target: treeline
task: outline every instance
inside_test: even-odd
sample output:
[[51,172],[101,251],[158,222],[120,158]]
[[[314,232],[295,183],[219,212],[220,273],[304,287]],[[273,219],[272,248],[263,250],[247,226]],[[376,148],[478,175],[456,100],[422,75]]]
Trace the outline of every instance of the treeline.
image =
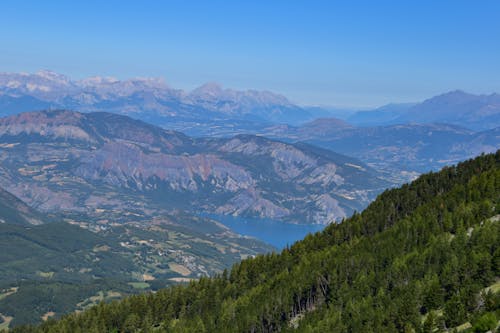
[[134,296],[118,302],[99,305],[79,314],[70,314],[57,321],[51,320],[37,327],[18,327],[13,332],[273,332],[425,332],[448,331],[469,321],[474,332],[484,332],[495,328],[500,317],[500,299],[494,288],[484,289],[499,280],[500,273],[500,203],[500,151],[495,154],[485,155],[438,172],[425,175],[408,185],[384,192],[364,211],[336,225],[329,226],[322,232],[310,236],[277,254],[270,254],[243,261],[217,277],[201,279],[188,285],[165,289],[153,294]]

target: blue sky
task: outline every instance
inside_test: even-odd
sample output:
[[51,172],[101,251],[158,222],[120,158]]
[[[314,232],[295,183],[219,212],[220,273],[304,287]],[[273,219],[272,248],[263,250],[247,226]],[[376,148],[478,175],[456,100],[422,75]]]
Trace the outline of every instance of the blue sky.
[[163,77],[172,87],[190,89],[209,81],[220,82],[224,87],[263,89],[281,93],[300,104],[364,107],[375,106],[390,102],[416,101],[450,90],[461,89],[475,93],[500,92],[500,1],[382,1],[271,1],[47,1],[7,1],[0,2],[0,72],[34,72],[40,69],[50,69],[78,79],[96,74],[124,78],[140,76]]

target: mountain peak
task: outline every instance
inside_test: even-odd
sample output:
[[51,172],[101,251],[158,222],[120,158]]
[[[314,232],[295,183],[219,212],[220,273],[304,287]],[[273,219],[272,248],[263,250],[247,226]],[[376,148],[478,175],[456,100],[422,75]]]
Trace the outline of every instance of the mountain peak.
[[437,96],[436,97],[466,97],[475,96],[471,94],[459,89],[456,89]]
[[164,78],[156,77],[140,77],[130,80],[133,82],[135,82],[147,87],[152,88],[162,89],[165,90],[169,90],[171,89],[167,83]]
[[440,104],[438,105],[445,104],[447,105],[460,104],[476,98],[481,97],[466,92],[462,90],[454,90],[430,98],[422,102],[423,105],[430,104]]
[[443,95],[469,95],[469,93],[468,93],[463,90],[459,89],[454,89],[456,90],[451,90],[447,92],[442,94]]
[[86,85],[94,85],[109,84],[118,82],[119,80],[113,77],[112,77],[92,76],[90,77],[89,77],[79,81],[81,84]]
[[70,78],[62,74],[49,70],[40,70],[34,74],[39,77],[47,80],[68,83],[70,82]]
[[191,91],[191,95],[198,96],[206,96],[215,97],[221,94],[224,90],[220,84],[216,82],[208,82],[197,88]]

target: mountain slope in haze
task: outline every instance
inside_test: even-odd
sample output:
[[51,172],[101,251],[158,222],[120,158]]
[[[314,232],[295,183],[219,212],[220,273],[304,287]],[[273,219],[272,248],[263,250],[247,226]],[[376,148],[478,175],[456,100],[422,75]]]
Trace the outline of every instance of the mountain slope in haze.
[[369,127],[374,126],[384,126],[400,124],[417,123],[421,124],[432,123],[442,123],[454,125],[467,128],[476,131],[482,131],[500,127],[500,95],[495,93],[487,95],[486,94],[480,95],[471,94],[460,90],[456,90],[429,98],[419,103],[397,104],[391,104],[372,110],[360,111],[350,116],[346,119],[349,123],[359,126]]
[[411,180],[416,175],[441,168],[447,165],[459,162],[482,153],[490,153],[496,151],[500,145],[499,128],[478,132],[454,125],[434,123],[426,124],[406,124],[370,127],[353,127],[333,118],[328,121],[318,121],[307,123],[298,127],[288,126],[275,126],[267,128],[260,133],[268,137],[294,142],[305,142],[360,159],[377,170],[387,172],[393,175],[395,181],[405,182]]
[[374,170],[355,159],[305,145],[294,145],[255,136],[244,135],[225,139],[191,138],[177,132],[165,130],[127,117],[106,113],[85,114],[67,111],[47,111],[27,113],[0,119],[0,139],[3,144],[0,148],[0,185],[34,207],[44,211],[70,211],[88,214],[97,219],[117,219],[119,210],[142,217],[153,216],[162,211],[189,211],[193,213],[228,214],[241,216],[271,218],[294,222],[326,224],[344,217],[364,207],[381,191],[391,185]]
[[0,189],[0,223],[4,223],[26,225],[36,225],[46,223],[49,219],[45,216],[28,206],[23,202],[17,198],[13,195],[1,188]]
[[[470,150],[460,149],[460,145],[466,145],[475,139],[474,132],[455,126],[443,124],[410,124],[406,125],[396,125],[380,127],[347,129],[333,132],[328,136],[317,136],[306,139],[306,141],[341,153],[351,152],[352,155],[381,168],[398,167],[403,170],[423,172],[442,167],[470,157]],[[474,155],[484,151],[490,152],[490,145],[478,147]]]
[[121,331],[220,332],[448,332],[463,327],[469,327],[476,332],[495,330],[499,320],[500,298],[498,283],[500,276],[500,151],[421,177],[412,183],[383,193],[364,211],[337,225],[331,225],[322,232],[309,236],[278,254],[271,254],[244,261],[216,278],[202,279],[188,286],[165,289],[155,294],[133,297],[121,302],[94,307],[82,313],[69,315],[60,320],[35,327],[22,327],[12,332],[72,332],[78,330],[92,332]]
[[347,122],[356,126],[368,127],[389,125],[397,123],[397,119],[409,109],[415,105],[414,103],[402,103],[400,104],[388,104],[372,110],[367,110],[355,112],[354,114],[348,116],[346,119]]
[[35,74],[19,73],[0,73],[0,104],[3,116],[22,112],[51,108],[62,108],[88,112],[105,111],[127,115],[157,124],[165,124],[173,122],[181,122],[198,123],[202,121],[213,121],[225,119],[264,122],[285,122],[297,123],[313,119],[313,115],[307,110],[291,103],[283,96],[266,91],[247,90],[241,91],[226,89],[215,83],[208,83],[190,92],[171,88],[162,79],[148,78],[139,78],[121,81],[113,78],[101,77],[93,77],[81,80],[72,80],[66,76],[49,71],[41,71]]
[[488,95],[474,95],[459,90],[455,90],[426,100],[410,108],[403,114],[398,117],[394,122],[401,123],[413,122],[424,123],[436,122],[443,123],[447,123],[469,128],[475,130],[485,130],[500,127],[500,95],[495,93]]

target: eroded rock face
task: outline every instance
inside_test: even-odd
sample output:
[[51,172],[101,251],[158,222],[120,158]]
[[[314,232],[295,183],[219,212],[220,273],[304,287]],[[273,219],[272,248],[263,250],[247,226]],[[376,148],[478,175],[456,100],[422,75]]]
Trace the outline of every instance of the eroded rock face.
[[76,174],[84,178],[97,181],[103,179],[113,185],[127,187],[132,179],[139,190],[144,188],[145,183],[154,178],[160,181],[167,182],[173,190],[195,192],[199,190],[198,183],[207,183],[228,192],[233,192],[255,186],[254,182],[249,173],[242,168],[211,154],[175,155],[151,152],[144,152],[141,147],[132,143],[116,142],[105,143],[102,148],[91,153],[81,159],[81,164],[76,170]]
[[328,223],[342,218],[356,210],[362,209],[379,192],[390,185],[378,178],[378,174],[358,161],[339,155],[332,156],[316,149],[311,149],[306,145],[294,145],[247,135],[226,139],[192,139],[180,133],[165,130],[122,116],[103,113],[84,114],[66,111],[47,111],[26,114],[0,119],[0,185],[33,206],[45,211],[97,211],[101,209],[121,209],[125,207],[148,213],[161,209],[274,218],[303,223]]

